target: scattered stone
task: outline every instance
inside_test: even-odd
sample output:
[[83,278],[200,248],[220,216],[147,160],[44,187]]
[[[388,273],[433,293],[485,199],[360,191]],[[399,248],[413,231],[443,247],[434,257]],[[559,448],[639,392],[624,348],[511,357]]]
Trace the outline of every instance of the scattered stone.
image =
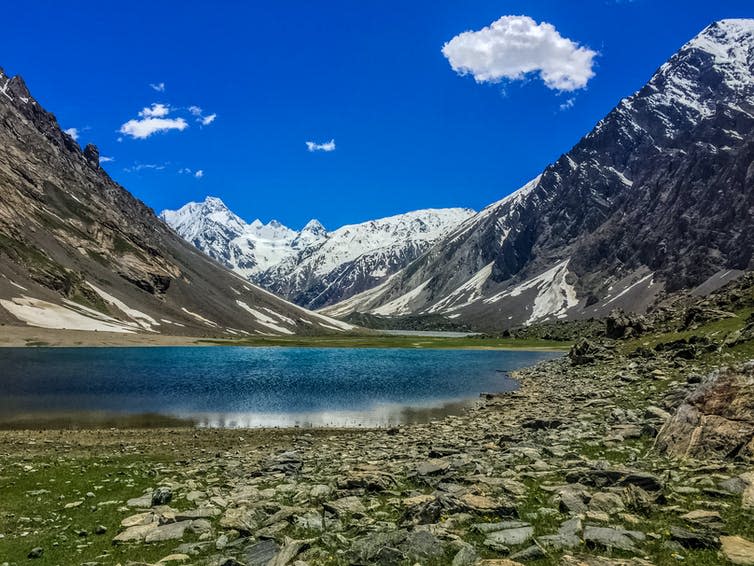
[[754,565],[754,543],[739,536],[721,536],[720,539],[723,555],[733,564],[744,566],[750,566]]
[[172,490],[168,487],[158,487],[152,492],[151,499],[151,506],[153,507],[161,505],[166,505],[171,502],[173,495]]
[[42,557],[44,553],[44,549],[41,547],[35,547],[28,553],[27,557],[30,559],[37,559]]
[[695,549],[715,549],[720,547],[720,540],[714,533],[706,532],[697,532],[675,526],[670,527],[671,540],[681,544],[684,548]]
[[358,497],[354,496],[350,496],[325,503],[324,506],[325,510],[339,517],[346,514],[357,516],[363,516],[366,512],[366,508]]
[[601,546],[609,549],[616,549],[631,552],[638,552],[635,542],[645,540],[645,534],[638,531],[629,531],[604,527],[587,526],[584,530],[583,537],[585,544],[593,546]]

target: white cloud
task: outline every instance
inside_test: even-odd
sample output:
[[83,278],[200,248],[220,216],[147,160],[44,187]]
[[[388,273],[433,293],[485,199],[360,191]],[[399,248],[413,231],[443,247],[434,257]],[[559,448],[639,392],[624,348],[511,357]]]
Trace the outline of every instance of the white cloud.
[[575,103],[575,98],[571,97],[573,98],[569,98],[558,107],[562,111],[567,110],[573,107]]
[[164,117],[168,115],[170,111],[170,106],[160,103],[152,103],[151,107],[146,107],[141,110],[138,114],[139,116],[144,118],[159,117]]
[[336,148],[335,140],[331,139],[329,142],[323,143],[316,143],[311,141],[307,141],[306,145],[309,152],[315,152],[319,151],[326,152],[333,152]]
[[200,169],[195,172],[194,175],[198,179],[203,177],[204,175],[204,174],[203,170]]
[[196,116],[200,116],[202,115],[202,111],[201,107],[200,107],[193,105],[188,107],[189,112],[193,115]]
[[103,163],[112,162],[116,160],[112,157],[104,156],[100,156],[99,159],[99,163]]
[[191,174],[192,172],[193,171],[189,168],[185,167],[183,168],[179,168],[178,171],[179,174]]
[[69,128],[63,131],[67,134],[74,140],[77,141],[79,137],[79,132],[77,128]]
[[553,25],[546,22],[538,24],[529,16],[503,16],[489,26],[477,31],[466,31],[454,37],[442,47],[442,53],[448,60],[453,70],[462,75],[471,74],[478,83],[497,83],[504,79],[521,80],[531,73],[537,73],[548,88],[563,91],[573,91],[585,87],[594,74],[593,67],[596,52],[562,36]]
[[216,119],[217,115],[218,114],[214,113],[206,116],[203,116],[200,120],[201,124],[205,126],[210,124]]
[[124,134],[128,135],[135,139],[145,139],[153,134],[173,130],[182,131],[188,127],[187,122],[182,118],[145,118],[140,120],[134,119],[130,120],[123,124],[119,131]]
[[155,84],[150,83],[150,87],[154,90],[158,92],[164,92],[165,90],[165,85],[164,81],[159,83]]
[[145,164],[137,163],[132,166],[122,169],[126,172],[139,172],[143,170],[148,170],[161,171],[166,168],[166,164],[150,164],[152,163]]

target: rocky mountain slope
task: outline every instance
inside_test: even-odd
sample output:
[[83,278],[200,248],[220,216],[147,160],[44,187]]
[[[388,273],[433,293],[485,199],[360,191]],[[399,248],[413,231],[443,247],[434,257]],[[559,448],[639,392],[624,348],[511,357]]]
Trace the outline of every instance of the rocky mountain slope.
[[189,203],[177,211],[165,210],[159,215],[183,237],[210,256],[257,284],[300,305],[310,308],[319,308],[343,300],[383,282],[386,278],[410,263],[459,224],[474,214],[472,210],[458,208],[421,210],[353,225],[347,225],[329,233],[318,220],[312,220],[299,232],[288,228],[274,220],[267,224],[257,220],[248,224],[230,210],[217,197],[207,197],[203,203]]
[[0,332],[10,332],[10,326],[26,325],[46,328],[125,333],[146,333],[195,336],[237,336],[249,334],[338,333],[353,327],[292,305],[254,286],[196,250],[158,220],[152,211],[113,181],[100,166],[96,147],[89,145],[82,151],[73,139],[61,130],[55,118],[34,100],[20,76],[9,78],[0,70],[0,262]]
[[377,314],[441,313],[483,328],[502,328],[556,318],[580,318],[599,315],[617,307],[641,312],[666,291],[693,288],[709,291],[752,266],[754,208],[754,20],[723,20],[710,25],[665,62],[641,90],[620,102],[587,136],[525,187],[479,212],[384,284],[322,311],[339,317],[355,311]]

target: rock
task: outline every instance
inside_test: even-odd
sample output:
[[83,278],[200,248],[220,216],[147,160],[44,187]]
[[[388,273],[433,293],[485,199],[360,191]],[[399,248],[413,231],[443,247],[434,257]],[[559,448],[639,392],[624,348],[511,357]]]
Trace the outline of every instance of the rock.
[[543,559],[547,556],[546,552],[538,545],[534,544],[522,550],[511,555],[510,558],[513,560],[522,560],[526,562],[530,561]]
[[268,463],[267,469],[272,472],[282,472],[289,475],[294,474],[299,472],[303,466],[303,461],[300,454],[295,451],[284,451],[273,457]]
[[121,527],[127,528],[140,525],[146,525],[158,522],[159,518],[155,513],[150,511],[133,515],[132,515],[123,519],[120,523]]
[[588,494],[585,494],[584,490],[574,486],[569,486],[557,492],[556,501],[562,513],[580,514],[584,513],[588,510],[586,499]]
[[586,526],[583,535],[584,542],[591,546],[600,546],[609,549],[616,549],[631,552],[637,552],[636,541],[644,541],[645,535],[638,531],[629,531],[604,527]]
[[754,368],[743,366],[741,368],[716,371],[709,375],[697,389],[687,396],[684,402],[662,428],[656,440],[656,447],[661,453],[675,457],[702,459],[715,458],[736,458],[754,437]]
[[151,494],[147,494],[136,498],[129,499],[126,503],[127,507],[144,508],[148,508],[152,506],[152,499]]
[[417,474],[420,476],[432,476],[444,474],[446,472],[450,469],[450,462],[442,459],[435,459],[420,463],[417,467]]
[[594,363],[597,360],[605,357],[605,350],[600,346],[584,338],[572,346],[568,355],[573,365],[582,365]]
[[680,543],[684,548],[695,549],[714,549],[720,547],[720,540],[714,533],[704,532],[697,532],[674,526],[670,529],[671,540]]
[[234,508],[228,508],[220,519],[219,523],[222,528],[230,529],[234,529],[240,532],[249,534],[257,530],[259,526],[255,519],[255,514],[244,507],[238,507]]
[[30,559],[37,559],[42,557],[44,553],[44,549],[41,547],[35,547],[28,553],[27,557]]
[[507,559],[486,559],[478,562],[476,566],[524,566],[522,563],[515,561]]
[[101,524],[96,526],[94,530],[95,534],[100,535],[104,535],[107,531],[107,527]]
[[93,144],[89,143],[86,146],[83,152],[85,158],[90,164],[96,168],[100,168],[99,158],[100,156],[98,148]]
[[286,538],[285,543],[278,553],[266,566],[286,566],[300,553],[304,550],[309,547],[311,541],[294,540]]
[[451,564],[451,566],[472,566],[477,563],[479,557],[474,547],[468,544],[464,544],[460,550],[455,555]]
[[125,542],[141,541],[144,540],[147,534],[158,527],[158,523],[149,523],[151,524],[133,526],[128,528],[114,537],[113,544]]
[[647,331],[647,324],[643,316],[630,315],[619,309],[611,311],[605,320],[605,336],[612,339],[622,339],[639,336]]
[[158,527],[148,532],[144,539],[146,543],[159,542],[170,540],[179,540],[183,538],[185,530],[191,526],[192,521],[180,521],[182,522],[169,523]]
[[516,516],[516,508],[511,503],[501,499],[467,493],[462,496],[459,500],[463,507],[468,511],[483,514],[495,514],[505,516]]
[[732,563],[737,565],[746,566],[754,565],[754,543],[746,539],[739,536],[721,536],[720,539],[723,555]]
[[166,505],[171,502],[173,495],[172,490],[168,487],[158,487],[152,492],[151,499],[151,506],[153,507],[161,505]]
[[168,564],[174,562],[184,562],[190,560],[190,556],[186,554],[180,553],[175,553],[164,557],[157,562],[158,565],[163,564]]
[[536,430],[541,430],[556,429],[563,425],[563,420],[555,418],[535,418],[531,419],[527,419],[521,423],[521,428]]
[[339,517],[346,514],[350,514],[356,516],[363,516],[366,512],[366,508],[357,496],[349,496],[340,499],[328,502],[323,504],[325,510]]
[[529,526],[515,528],[492,532],[488,534],[484,542],[485,545],[496,549],[501,547],[522,545],[530,540],[534,533],[534,528]]
[[754,472],[747,472],[739,476],[739,479],[742,480],[745,485],[741,495],[741,504],[743,508],[748,509],[754,508]]
[[689,523],[711,527],[712,526],[723,526],[723,520],[719,512],[699,509],[689,512],[681,516],[680,518]]
[[195,509],[176,512],[174,517],[176,521],[192,520],[197,519],[205,519],[212,518],[220,514],[219,510],[213,507],[202,507]]
[[592,497],[589,503],[589,511],[596,512],[603,512],[609,514],[615,514],[623,511],[625,507],[621,497],[615,493],[605,492],[597,492]]
[[492,523],[476,523],[471,526],[471,530],[484,534],[500,531],[530,526],[529,524],[521,521],[502,521],[504,522]]
[[382,492],[392,488],[396,485],[395,478],[390,474],[377,471],[355,471],[338,481],[338,488],[350,490],[357,489],[363,489],[369,492]]
[[272,539],[268,539],[256,543],[248,547],[244,551],[244,559],[247,566],[265,566],[273,560],[278,553],[280,549],[279,545]]

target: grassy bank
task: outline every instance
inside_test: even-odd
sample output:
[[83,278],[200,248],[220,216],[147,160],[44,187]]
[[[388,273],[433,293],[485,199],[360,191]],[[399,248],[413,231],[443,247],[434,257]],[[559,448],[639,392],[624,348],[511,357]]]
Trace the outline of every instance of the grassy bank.
[[568,350],[571,344],[566,342],[538,339],[495,338],[478,336],[457,337],[384,336],[378,335],[332,335],[326,336],[251,337],[235,340],[225,340],[215,339],[201,340],[201,344],[232,346],[263,347],[303,347],[372,348],[453,349],[473,349],[546,350],[563,351]]

